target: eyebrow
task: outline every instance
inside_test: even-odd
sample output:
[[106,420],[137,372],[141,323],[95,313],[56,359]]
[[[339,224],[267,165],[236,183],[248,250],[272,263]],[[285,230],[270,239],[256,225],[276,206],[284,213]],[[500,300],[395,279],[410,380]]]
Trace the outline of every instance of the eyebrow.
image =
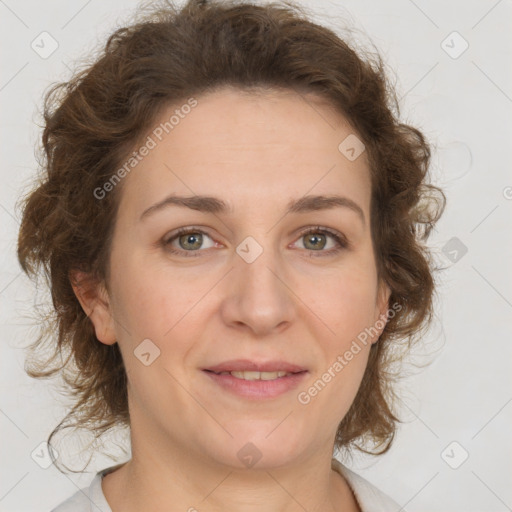
[[[177,206],[196,210],[204,213],[219,214],[232,214],[233,210],[226,202],[221,199],[210,196],[183,196],[171,195],[148,208],[141,214],[140,221],[147,217],[170,206]],[[359,205],[349,198],[337,195],[308,195],[295,200],[291,200],[287,205],[285,214],[292,213],[308,213],[313,211],[333,209],[334,208],[346,208],[356,213],[365,226],[365,216],[363,210]]]

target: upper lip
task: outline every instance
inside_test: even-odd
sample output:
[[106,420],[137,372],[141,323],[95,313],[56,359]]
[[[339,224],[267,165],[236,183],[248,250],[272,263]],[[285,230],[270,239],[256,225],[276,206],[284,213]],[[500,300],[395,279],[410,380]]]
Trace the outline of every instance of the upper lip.
[[285,361],[273,360],[275,361],[257,362],[250,360],[239,359],[222,362],[222,363],[203,369],[217,373],[223,372],[242,371],[271,372],[284,371],[288,373],[297,373],[305,371],[307,370],[300,366]]

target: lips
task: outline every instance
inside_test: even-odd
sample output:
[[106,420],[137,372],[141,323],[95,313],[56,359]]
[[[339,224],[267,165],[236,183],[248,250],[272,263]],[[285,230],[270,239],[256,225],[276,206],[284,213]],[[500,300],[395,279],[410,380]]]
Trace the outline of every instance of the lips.
[[249,360],[238,359],[224,362],[204,369],[204,370],[218,374],[236,372],[243,372],[252,373],[257,372],[262,373],[268,373],[283,372],[286,374],[294,374],[307,371],[307,369],[298,365],[283,361],[275,360],[277,361],[257,362]]
[[290,392],[299,386],[307,376],[308,370],[301,366],[284,361],[277,361],[258,362],[247,360],[231,360],[203,369],[203,373],[220,389],[244,399],[255,400],[262,400],[273,399]]

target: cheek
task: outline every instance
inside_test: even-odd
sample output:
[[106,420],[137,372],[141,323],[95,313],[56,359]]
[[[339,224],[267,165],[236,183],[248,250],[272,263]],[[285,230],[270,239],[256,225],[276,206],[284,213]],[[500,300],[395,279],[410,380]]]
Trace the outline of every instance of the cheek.
[[170,334],[201,299],[209,285],[208,275],[203,280],[192,272],[172,270],[167,266],[157,265],[147,258],[139,257],[134,253],[130,258],[121,259],[112,275],[113,288],[116,292],[115,310],[120,319],[122,318],[132,338],[154,338],[159,341],[167,338]]
[[376,275],[372,267],[368,266],[367,268],[358,267],[346,268],[329,276],[325,276],[317,281],[315,287],[310,287],[309,298],[307,302],[310,307],[324,322],[331,332],[334,344],[341,348],[352,340],[362,331],[373,323],[374,319],[376,295],[377,290]]
[[350,273],[329,281],[322,290],[318,291],[315,300],[315,306],[311,308],[323,321],[318,323],[317,338],[322,355],[320,365],[306,388],[301,390],[305,393],[299,397],[300,404],[308,404],[304,409],[311,411],[315,408],[319,411],[318,416],[334,426],[345,416],[358,391],[367,364],[371,343],[365,332],[368,327],[372,325],[375,302],[375,284],[365,275]]
[[[114,312],[119,321],[116,327],[119,335],[118,339],[131,387],[131,398],[150,415],[161,408],[162,392],[174,398],[168,403],[188,407],[187,396],[181,396],[181,387],[176,385],[176,379],[180,382],[184,381],[184,371],[180,363],[192,346],[197,333],[190,332],[190,318],[193,318],[194,306],[204,293],[205,287],[204,280],[195,280],[180,274],[156,267],[133,257],[119,262],[117,269],[112,274],[112,287],[116,292],[116,299],[114,303]],[[143,354],[150,353],[145,362]]]

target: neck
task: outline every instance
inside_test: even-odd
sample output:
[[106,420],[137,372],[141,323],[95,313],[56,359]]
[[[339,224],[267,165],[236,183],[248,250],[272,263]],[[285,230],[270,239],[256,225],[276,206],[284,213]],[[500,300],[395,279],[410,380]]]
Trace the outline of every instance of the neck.
[[155,512],[168,512],[169,508],[190,512],[204,511],[213,512],[254,512],[264,510],[270,512],[318,512],[360,512],[348,485],[342,476],[331,468],[332,448],[328,446],[308,456],[304,456],[279,467],[243,468],[220,464],[206,455],[184,449],[180,443],[163,443],[158,437],[137,435],[136,426],[132,424],[132,459],[116,471],[105,476],[102,484],[105,496],[114,512],[125,511],[151,510]]

